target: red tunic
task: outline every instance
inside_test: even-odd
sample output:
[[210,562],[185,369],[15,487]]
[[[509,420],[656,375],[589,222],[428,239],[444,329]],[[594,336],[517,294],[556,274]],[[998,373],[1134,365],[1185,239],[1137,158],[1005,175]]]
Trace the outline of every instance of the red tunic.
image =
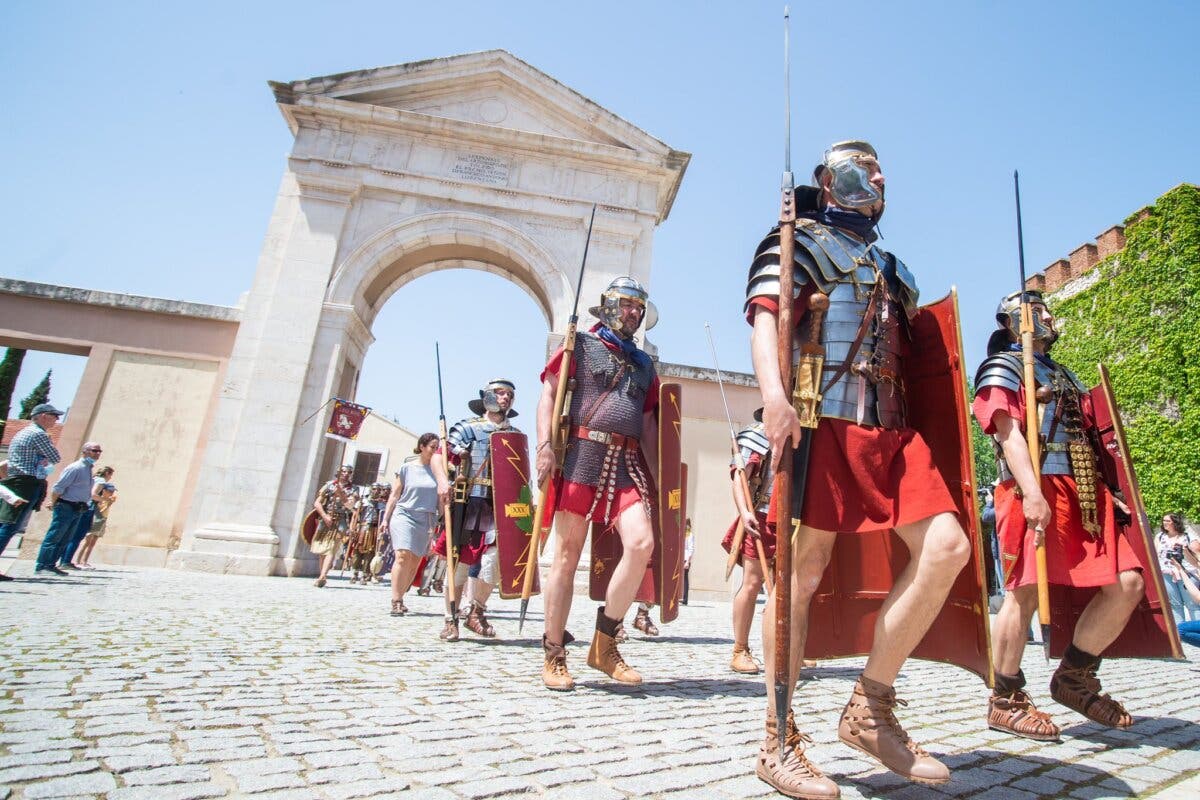
[[[1116,522],[1111,494],[1102,482],[1097,485],[1098,519],[1102,528],[1099,538],[1093,541],[1082,525],[1075,479],[1068,475],[1043,475],[1040,486],[1053,514],[1045,535],[1048,579],[1051,584],[1078,587],[1094,587],[1115,583],[1120,572],[1140,568],[1140,564]],[[995,496],[997,534],[1001,549],[1006,588],[1011,589],[1036,583],[1035,538],[1029,532],[1015,480],[1010,479],[997,485]],[[996,432],[995,416],[1003,412],[1021,424],[1024,420],[1024,402],[1020,393],[998,386],[989,386],[979,390],[971,408],[986,435]],[[1086,427],[1094,426],[1089,398],[1084,394],[1081,405]]]
[[[803,524],[821,530],[851,533],[884,531],[923,520],[943,512],[957,513],[957,508],[943,478],[936,468],[931,451],[921,435],[910,428],[890,429],[860,425],[848,420],[828,418],[820,420],[810,451],[810,464],[802,513]],[[771,298],[760,297],[752,300],[751,317],[756,306],[775,313],[779,304]],[[775,521],[775,505],[773,501],[769,520]],[[803,315],[797,313],[793,315],[798,325]],[[803,435],[814,435],[813,431],[805,430]]]
[[[591,508],[596,487],[567,481],[559,474],[551,483],[551,490],[545,502],[547,516],[541,518],[548,521],[558,510],[567,511],[586,517]],[[596,521],[610,526],[623,510],[641,501],[641,496],[636,487],[632,486],[617,490],[605,519]],[[657,412],[660,390],[660,381],[656,373],[647,393],[643,409],[644,413]],[[539,378],[544,383],[548,374],[559,375],[564,348],[560,346],[543,369]],[[607,348],[618,353],[621,348],[603,339],[599,339]],[[570,361],[568,377],[575,377],[576,363],[574,358]],[[594,333],[600,326],[599,322],[590,329]],[[601,509],[605,504],[599,503],[596,510]]]

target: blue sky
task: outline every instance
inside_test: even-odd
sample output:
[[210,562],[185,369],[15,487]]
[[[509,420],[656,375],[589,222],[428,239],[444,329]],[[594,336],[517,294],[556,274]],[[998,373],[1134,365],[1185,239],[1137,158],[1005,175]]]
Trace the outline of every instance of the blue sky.
[[[502,47],[692,157],[673,211],[656,235],[651,290],[663,319],[651,336],[666,361],[709,365],[703,322],[711,321],[725,368],[749,370],[746,328],[740,316],[745,268],[755,245],[776,216],[783,149],[781,3],[393,3],[7,3],[0,7],[0,66],[7,78],[0,143],[6,158],[0,221],[3,275],[30,280],[231,305],[249,288],[291,138],[265,84]],[[1200,98],[1195,41],[1200,5],[1181,2],[864,2],[850,4],[792,3],[793,167],[803,178],[829,141],[865,137],[877,146],[889,184],[884,243],[912,267],[928,300],[959,286],[969,362],[980,359],[996,301],[1017,284],[1011,174],[1022,173],[1027,264],[1032,273],[1068,253],[1180,182],[1200,182]],[[429,428],[436,413],[431,337],[441,338],[451,418],[459,415],[476,385],[496,373],[512,376],[530,429],[545,331],[543,318],[526,295],[483,273],[441,273],[420,279],[396,294],[379,316],[358,399],[414,428]],[[494,320],[435,319],[432,309],[444,295],[484,297],[514,323],[504,332]],[[18,398],[53,365],[58,403],[75,387],[83,361],[30,355]]]

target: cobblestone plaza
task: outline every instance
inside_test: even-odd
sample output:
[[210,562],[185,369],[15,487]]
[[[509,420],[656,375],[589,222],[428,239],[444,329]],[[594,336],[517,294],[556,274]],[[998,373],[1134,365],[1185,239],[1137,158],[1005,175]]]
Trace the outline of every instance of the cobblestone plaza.
[[[262,800],[373,797],[433,798],[753,798],[778,796],[753,775],[764,709],[762,681],[730,673],[729,604],[696,601],[654,641],[635,633],[621,650],[647,681],[636,689],[618,686],[584,664],[595,604],[577,598],[569,627],[583,641],[570,648],[569,664],[580,686],[573,694],[551,694],[541,686],[540,603],[534,601],[523,639],[517,637],[517,601],[492,600],[497,639],[440,643],[442,598],[409,597],[409,616],[389,618],[387,588],[352,586],[339,578],[317,591],[310,580],[209,575],[191,572],[105,568],[54,579],[33,579],[29,562],[17,562],[0,592],[5,612],[0,709],[0,798],[101,797],[116,800],[250,796]],[[1038,743],[990,731],[985,725],[986,691],[977,677],[953,667],[910,661],[896,686],[910,704],[899,712],[911,735],[952,767],[952,781],[938,789],[906,783],[836,741],[836,722],[862,660],[828,662],[806,671],[795,709],[802,729],[812,734],[811,758],[839,783],[844,798],[1050,798],[1195,797],[1200,784],[1200,672],[1194,662],[1110,661],[1100,670],[1107,691],[1125,702],[1137,720],[1131,731],[1105,730],[1048,700],[1049,671],[1039,648],[1030,647],[1023,664],[1034,697],[1065,729],[1062,743]]]

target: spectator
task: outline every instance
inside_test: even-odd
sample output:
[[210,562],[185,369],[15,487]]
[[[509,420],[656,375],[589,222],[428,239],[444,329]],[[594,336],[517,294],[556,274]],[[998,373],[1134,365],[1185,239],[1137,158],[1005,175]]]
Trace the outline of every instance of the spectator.
[[[41,498],[37,495],[44,490],[45,478],[61,458],[47,431],[64,413],[48,403],[41,403],[31,410],[31,424],[14,436],[10,445],[5,476],[1,482],[10,492],[26,502],[15,504],[8,502],[0,503],[0,554],[16,533],[23,528],[29,516],[35,508],[40,506]],[[0,580],[8,580],[8,576],[0,576]]]
[[82,517],[76,531],[74,540],[60,563],[60,568],[91,569],[90,556],[98,540],[104,534],[109,511],[112,504],[116,502],[116,485],[110,482],[115,470],[111,465],[98,469],[92,488],[92,498],[88,512]]
[[103,451],[99,443],[88,442],[83,446],[81,458],[67,466],[51,489],[50,494],[53,510],[53,517],[37,556],[35,574],[48,572],[57,575],[68,575],[64,570],[59,569],[56,565],[82,515],[87,511],[92,491],[92,468],[96,459]]
[[694,551],[694,539],[692,529],[692,522],[690,517],[685,519],[684,535],[683,584],[681,604],[688,605],[689,581],[690,568]]
[[1185,622],[1184,612],[1186,608],[1191,621],[1200,620],[1200,605],[1190,596],[1182,579],[1171,577],[1176,571],[1167,572],[1171,563],[1179,565],[1179,572],[1186,573],[1193,582],[1200,581],[1200,540],[1186,528],[1182,514],[1172,513],[1163,516],[1160,532],[1154,537],[1168,600],[1177,623]]
[[[1200,605],[1200,591],[1195,578],[1176,562],[1172,560],[1164,572],[1164,578],[1171,577],[1177,580],[1183,585],[1189,599],[1193,604]],[[1200,620],[1182,621],[1177,618],[1176,622],[1180,637],[1182,641],[1193,646],[1200,647]]]

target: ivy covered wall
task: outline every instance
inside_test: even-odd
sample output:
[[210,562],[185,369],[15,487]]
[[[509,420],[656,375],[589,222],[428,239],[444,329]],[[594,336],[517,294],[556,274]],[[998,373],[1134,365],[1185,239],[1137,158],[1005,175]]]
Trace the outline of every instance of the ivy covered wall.
[[1147,509],[1153,523],[1165,512],[1180,511],[1192,522],[1200,520],[1200,187],[1184,184],[1163,195],[1151,207],[1125,220],[1126,247],[1104,259],[1079,281],[1097,280],[1084,290],[1069,297],[1071,286],[1047,298],[1062,336],[1053,351],[1055,358],[1070,367],[1089,387],[1098,383],[1097,362],[1103,362],[1109,369]]

